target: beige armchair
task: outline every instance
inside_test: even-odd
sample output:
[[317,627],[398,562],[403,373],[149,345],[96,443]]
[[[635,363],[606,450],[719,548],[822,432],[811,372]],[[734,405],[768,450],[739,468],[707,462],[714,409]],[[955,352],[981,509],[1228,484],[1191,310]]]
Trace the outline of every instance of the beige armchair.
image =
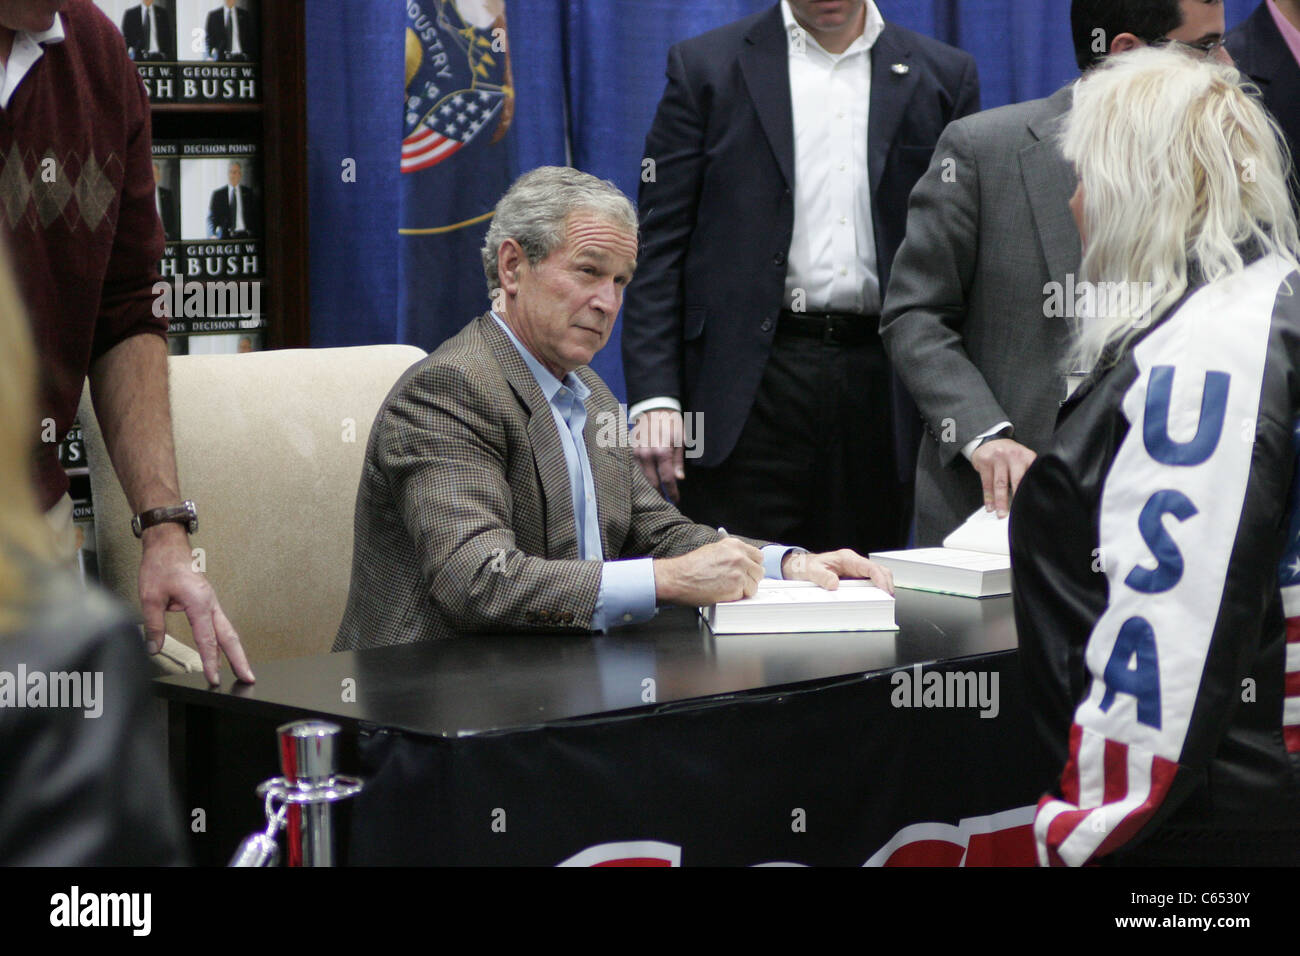
[[[383,345],[349,348],[274,351],[239,355],[170,357],[171,402],[181,494],[197,503],[200,528],[190,541],[255,669],[258,662],[328,652],[344,610],[350,577],[354,507],[369,430],[381,403],[400,375],[426,354],[412,346]],[[83,394],[80,412],[91,478],[100,574],[104,585],[138,608],[139,545],[129,529],[130,511],[109,461],[87,390]],[[184,614],[168,614],[167,632],[193,648]],[[197,669],[197,657],[169,643],[163,656],[181,660],[181,669]]]

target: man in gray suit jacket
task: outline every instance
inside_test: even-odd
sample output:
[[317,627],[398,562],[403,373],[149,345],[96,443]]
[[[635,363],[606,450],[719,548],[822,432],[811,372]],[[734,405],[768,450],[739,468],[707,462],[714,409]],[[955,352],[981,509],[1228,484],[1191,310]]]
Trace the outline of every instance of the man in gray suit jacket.
[[752,595],[763,576],[807,579],[834,588],[840,575],[870,578],[890,588],[890,574],[850,550],[810,556],[791,548],[745,541],[687,519],[653,489],[632,456],[619,402],[587,364],[608,340],[636,262],[637,219],[631,204],[613,185],[572,169],[544,167],[520,177],[498,204],[483,252],[493,308],[404,374],[385,401],[370,435],[357,502],[351,588],[335,651],[449,637],[458,632],[597,631],[650,618],[659,604],[703,605]]
[[[1021,477],[1051,435],[1069,371],[1061,366],[1072,332],[1073,302],[1058,310],[1062,293],[1074,288],[1081,257],[1080,240],[1068,205],[1077,179],[1054,142],[1059,120],[1072,104],[1072,84],[1046,98],[991,110],[952,122],[938,141],[930,167],[911,194],[905,238],[895,260],[882,316],[881,335],[891,359],[921,411],[927,432],[918,455],[915,500],[917,546],[935,546],[981,505],[1005,515]],[[1077,61],[1085,71],[1105,56],[1148,44],[1177,44],[1195,55],[1215,55],[1225,27],[1222,0],[1073,0],[1071,18]]]

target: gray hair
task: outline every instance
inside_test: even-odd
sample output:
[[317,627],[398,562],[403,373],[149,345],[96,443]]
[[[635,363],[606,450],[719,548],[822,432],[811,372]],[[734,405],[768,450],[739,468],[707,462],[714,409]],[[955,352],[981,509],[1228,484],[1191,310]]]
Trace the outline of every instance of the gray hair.
[[537,168],[519,177],[498,203],[482,249],[482,258],[490,296],[500,287],[498,276],[498,249],[507,238],[519,242],[530,264],[536,265],[563,243],[567,218],[577,211],[586,211],[603,218],[635,235],[639,226],[634,205],[613,183],[572,168],[550,166]]

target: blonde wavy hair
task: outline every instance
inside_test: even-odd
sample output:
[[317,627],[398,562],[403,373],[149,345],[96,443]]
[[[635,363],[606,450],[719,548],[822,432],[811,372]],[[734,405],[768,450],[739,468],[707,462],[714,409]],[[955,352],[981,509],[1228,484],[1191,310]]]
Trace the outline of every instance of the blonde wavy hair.
[[19,297],[4,244],[0,240],[0,490],[0,601],[0,634],[17,626],[23,619],[22,607],[35,569],[53,561],[52,533],[41,511],[33,483],[33,451],[37,432],[36,401],[37,378],[35,350],[26,316]]
[[1080,324],[1071,359],[1074,368],[1091,369],[1109,345],[1125,345],[1132,335],[1160,316],[1185,293],[1193,268],[1209,283],[1246,268],[1245,250],[1278,255],[1299,269],[1297,227],[1288,192],[1289,151],[1277,124],[1244,86],[1236,69],[1169,49],[1142,48],[1113,57],[1078,82],[1062,134],[1062,153],[1074,164],[1083,188],[1082,217],[1086,238],[1080,279],[1093,283],[1143,284],[1148,291],[1129,307],[1090,317]]

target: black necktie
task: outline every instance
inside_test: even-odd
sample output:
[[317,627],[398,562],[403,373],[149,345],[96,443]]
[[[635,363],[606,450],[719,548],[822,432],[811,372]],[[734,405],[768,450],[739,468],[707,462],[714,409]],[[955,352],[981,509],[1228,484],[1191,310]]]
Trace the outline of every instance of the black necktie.
[[225,16],[225,26],[227,34],[227,48],[229,49],[233,46],[232,23],[232,11],[228,7]]
[[149,11],[149,7],[142,7],[142,16],[144,39],[144,49],[147,53],[152,47]]

